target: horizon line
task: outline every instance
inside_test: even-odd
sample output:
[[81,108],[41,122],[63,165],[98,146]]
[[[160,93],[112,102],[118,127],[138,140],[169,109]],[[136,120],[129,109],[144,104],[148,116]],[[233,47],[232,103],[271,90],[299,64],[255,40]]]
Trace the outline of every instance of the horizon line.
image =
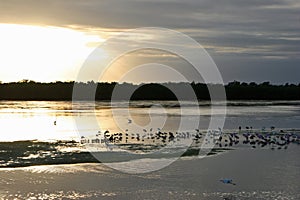
[[190,82],[186,81],[174,82],[176,81],[156,82],[143,82],[137,83],[131,82],[127,82],[107,81],[103,81],[97,82],[93,80],[83,81],[79,81],[71,80],[61,81],[57,80],[57,81],[44,82],[36,81],[28,79],[21,79],[23,80],[7,82],[2,82],[0,79],[0,85],[5,84],[14,84],[19,83],[17,84],[32,83],[44,84],[63,83],[79,83],[90,84],[92,83],[97,84],[101,83],[114,84],[129,84],[134,85],[153,84],[178,84],[183,83],[194,84],[217,85],[221,84],[225,86],[225,85],[234,84],[232,83],[241,84],[245,84],[249,85],[250,84],[254,84],[258,85],[265,84],[277,86],[288,85],[292,85],[299,86],[300,82],[296,83],[292,83],[288,82],[284,83],[272,83],[271,81],[267,80],[259,82],[253,81],[247,81],[233,80],[226,83],[210,83],[191,81]]

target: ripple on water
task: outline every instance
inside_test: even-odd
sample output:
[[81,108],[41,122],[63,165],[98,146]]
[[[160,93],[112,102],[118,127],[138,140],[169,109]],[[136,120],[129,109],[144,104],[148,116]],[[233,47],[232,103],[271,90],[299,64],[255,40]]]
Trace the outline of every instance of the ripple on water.
[[233,192],[227,193],[221,192],[207,193],[203,193],[204,200],[205,199],[217,199],[219,198],[229,200],[250,200],[248,199],[255,200],[295,200],[300,199],[300,194],[290,194],[286,192],[276,191],[246,191],[240,191],[238,192]]
[[112,192],[98,191],[79,192],[77,191],[70,191],[64,192],[66,191],[60,191],[52,192],[50,193],[45,191],[45,192],[36,193],[32,192],[27,193],[23,194],[19,193],[13,194],[5,194],[1,197],[4,199],[26,199],[30,200],[41,199],[46,199],[50,200],[59,199],[74,199],[72,200],[79,199],[90,199],[88,198],[95,199],[100,199],[106,197],[113,197],[117,195],[117,194]]

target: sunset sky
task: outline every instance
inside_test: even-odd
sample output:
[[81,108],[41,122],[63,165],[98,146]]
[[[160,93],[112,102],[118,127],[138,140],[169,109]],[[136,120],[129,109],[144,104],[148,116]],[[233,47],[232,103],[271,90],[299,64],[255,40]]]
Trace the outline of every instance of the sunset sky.
[[[236,80],[245,81],[270,81],[274,83],[299,83],[300,65],[300,0],[253,0],[249,1],[231,0],[183,0],[111,0],[107,1],[97,0],[11,0],[9,1],[0,1],[0,81],[4,82],[17,81],[24,79],[29,79],[42,82],[74,80],[80,68],[90,53],[100,44],[110,37],[115,35],[119,32],[141,27],[160,27],[177,30],[188,35],[200,43],[209,53],[219,68],[225,82]],[[185,63],[171,59],[172,55],[158,53],[151,56],[151,62],[163,60],[165,64],[184,67]],[[144,52],[136,55],[140,64],[148,62],[149,54]],[[117,71],[136,61],[124,61],[118,63],[119,67]],[[162,81],[163,77],[158,75],[157,80]],[[109,81],[114,79],[110,76]]]

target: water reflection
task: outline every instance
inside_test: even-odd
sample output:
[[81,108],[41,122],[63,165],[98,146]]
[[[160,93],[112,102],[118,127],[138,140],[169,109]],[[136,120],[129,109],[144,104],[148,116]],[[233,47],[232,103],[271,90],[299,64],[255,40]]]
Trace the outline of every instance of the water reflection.
[[[116,131],[124,131],[124,127],[130,128],[127,116],[120,115],[112,117],[112,111],[110,102],[80,102],[75,103],[63,101],[2,101],[0,105],[0,122],[2,126],[0,137],[0,141],[27,140],[31,140],[36,139],[40,140],[59,139],[69,139],[79,140],[78,132],[92,135],[98,132],[98,129]],[[277,102],[275,101],[264,102],[260,101],[254,102],[238,102],[228,102],[226,123],[225,124],[225,129],[236,129],[240,126],[253,126],[253,128],[257,128],[274,126],[278,128],[300,128],[300,102],[296,101]],[[151,116],[162,117],[161,109],[150,107],[154,104],[161,104],[167,114],[167,120],[164,125],[164,129],[169,130],[177,130],[180,120],[185,119],[189,120],[198,115],[194,110],[196,109],[189,102],[185,102],[183,107],[180,108],[177,102],[169,101],[160,102],[156,101],[134,101],[130,103],[130,115],[133,122],[146,127],[150,120],[149,110],[151,110]],[[211,111],[209,102],[204,101],[199,103],[200,113],[200,118],[199,129],[206,129],[210,120]],[[120,102],[111,106],[115,109],[126,109],[126,103]],[[77,126],[74,119],[79,119],[83,121]],[[92,122],[96,115],[97,123]],[[116,124],[116,117],[121,124]],[[150,127],[154,129],[162,127]],[[216,115],[219,114],[217,109]]]

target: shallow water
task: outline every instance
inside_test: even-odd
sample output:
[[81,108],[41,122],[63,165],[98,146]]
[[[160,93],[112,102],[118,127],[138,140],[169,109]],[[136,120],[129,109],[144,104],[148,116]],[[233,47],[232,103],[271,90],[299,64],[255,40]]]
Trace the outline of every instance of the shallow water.
[[[0,199],[123,199],[202,199],[206,200],[223,199],[251,199],[300,199],[300,162],[299,158],[300,148],[297,143],[290,143],[287,148],[275,149],[270,146],[253,148],[248,145],[235,146],[230,150],[220,152],[203,158],[192,154],[182,157],[165,168],[145,174],[128,174],[115,170],[104,164],[94,162],[93,157],[87,152],[82,150],[78,143],[70,143],[58,140],[79,140],[82,135],[95,135],[100,130],[120,131],[112,117],[112,110],[109,102],[96,102],[96,106],[90,102],[77,102],[73,106],[71,102],[56,102],[2,101],[0,105],[0,123],[2,127],[0,137],[0,164],[6,168],[0,168]],[[269,132],[271,126],[276,126],[275,130],[300,129],[300,101],[252,101],[246,102],[230,101],[227,107],[227,114],[224,129],[230,132],[237,132],[240,125],[244,131],[246,126],[259,130],[264,126]],[[174,131],[182,118],[190,120],[198,116],[192,103],[185,102],[181,108],[176,102],[163,102],[137,101],[130,104],[130,119],[136,123],[149,129],[147,125],[152,117],[162,117],[167,113],[167,120],[163,129]],[[118,167],[122,167],[127,171],[134,171],[132,162],[136,168],[143,168],[170,158],[148,158],[132,160],[119,160]],[[200,120],[199,129],[206,129],[211,115],[211,105],[207,102],[199,102]],[[128,116],[120,114],[118,118],[121,128],[133,126],[128,121]],[[223,184],[219,180],[223,178],[232,178],[236,185]],[[121,103],[113,105],[115,110],[126,110],[126,104]],[[20,142],[6,143],[3,141],[18,141],[20,140],[31,140]],[[218,105],[214,114],[218,116]],[[19,166],[13,169],[9,166]],[[164,108],[160,106],[151,106],[161,104]],[[97,123],[93,121],[96,117]]]
[[[144,167],[146,160],[151,160],[148,166],[150,171],[154,170],[150,165],[156,163],[160,169],[166,163],[170,163],[180,157],[185,159],[189,158],[210,156],[220,154],[227,151],[246,149],[268,149],[274,151],[285,151],[292,145],[300,146],[300,134],[299,130],[282,130],[277,133],[274,131],[270,133],[266,132],[260,133],[252,130],[245,133],[219,132],[214,133],[210,132],[203,133],[197,132],[195,134],[189,133],[191,136],[182,138],[180,134],[175,135],[173,140],[168,139],[167,141],[163,140],[156,135],[153,143],[149,142],[145,143],[140,141],[138,142],[136,138],[127,143],[123,139],[116,142],[98,143],[84,143],[73,141],[58,141],[46,142],[34,140],[7,142],[0,142],[0,168],[20,167],[42,165],[68,164],[83,163],[109,163],[110,166],[116,169],[120,168],[122,170],[126,164],[123,167],[123,162],[131,161],[130,169],[126,171],[130,173],[145,172],[148,170]],[[165,162],[166,158],[170,160]]]
[[[244,200],[257,199],[265,199],[269,200],[278,199],[288,199],[295,200],[300,198],[299,186],[300,170],[299,154],[300,150],[298,146],[292,146],[285,151],[273,151],[269,149],[241,149],[230,151],[210,157],[206,157],[202,159],[197,158],[181,159],[178,160],[162,170],[144,174],[127,174],[112,169],[102,164],[85,164],[38,166],[0,170],[1,181],[0,190],[0,194],[1,198],[16,198],[20,199],[37,198],[55,199],[59,198],[68,199],[176,199],[201,199],[205,200],[226,199],[240,199]],[[224,184],[219,181],[222,178],[232,178],[236,185],[232,185]],[[149,161],[142,161],[146,165]]]

